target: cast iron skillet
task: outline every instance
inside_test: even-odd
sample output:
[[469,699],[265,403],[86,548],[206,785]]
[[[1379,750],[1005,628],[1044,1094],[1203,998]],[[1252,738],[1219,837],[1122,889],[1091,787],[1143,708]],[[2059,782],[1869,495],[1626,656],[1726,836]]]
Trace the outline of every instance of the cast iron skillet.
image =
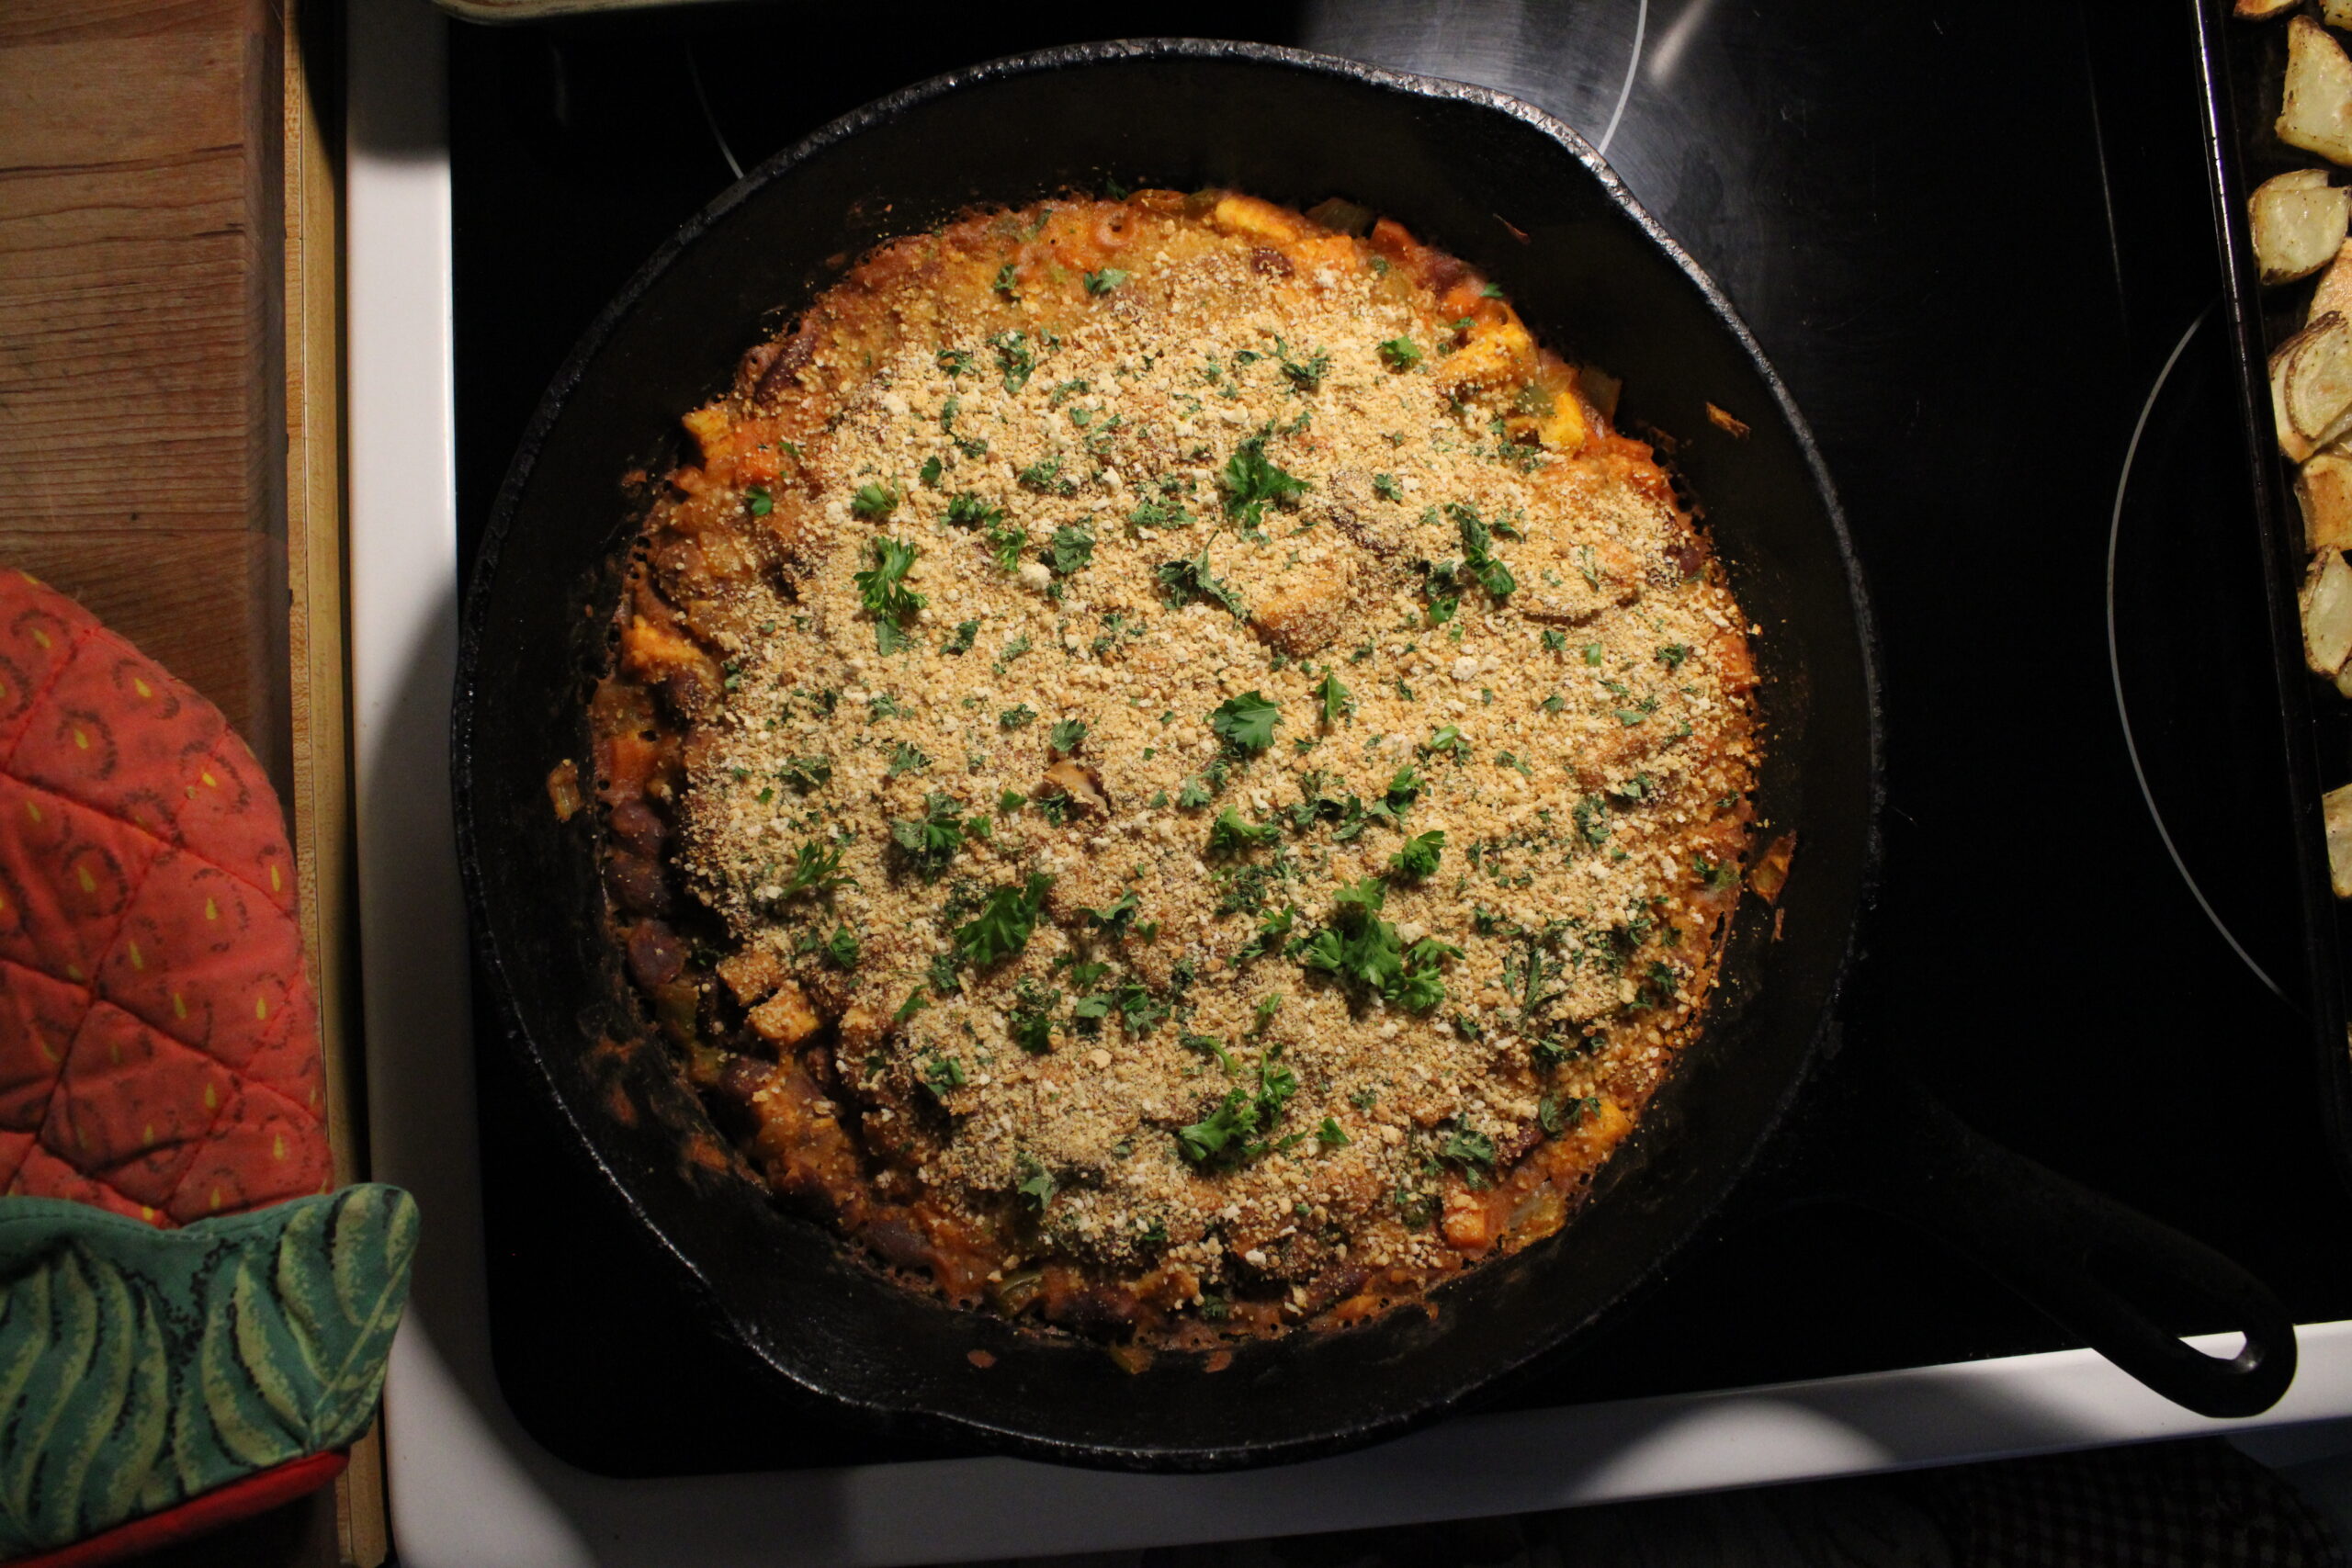
[[[466,605],[454,730],[456,808],[479,958],[514,1049],[628,1207],[700,1282],[712,1322],[791,1381],[879,1418],[1055,1460],[1136,1469],[1211,1469],[1295,1460],[1371,1441],[1428,1420],[1622,1309],[1724,1201],[1837,1040],[1832,1011],[1871,891],[1878,849],[1881,735],[1871,627],[1855,561],[1826,471],[1789,397],[1725,301],[1569,129],[1501,95],[1275,47],[1156,40],[1057,50],[937,78],[851,115],[766,163],[684,228],[594,325],[544,400],[504,484]],[[779,1213],[752,1182],[727,1172],[701,1109],[663,1064],[605,941],[594,811],[558,822],[545,784],[559,761],[587,756],[583,700],[605,661],[617,555],[637,521],[619,483],[625,469],[667,464],[679,413],[722,387],[738,357],[876,241],[931,226],[973,203],[1020,203],[1109,176],[1182,188],[1224,184],[1302,206],[1338,194],[1387,214],[1495,276],[1544,341],[1625,378],[1623,417],[1688,438],[1676,457],[1754,620],[1770,742],[1758,805],[1800,846],[1779,913],[1746,900],[1710,1021],[1567,1231],[1364,1328],[1242,1347],[1222,1372],[1172,1354],[1131,1375],[1095,1348],[1024,1334],[987,1314],[955,1313],[888,1283],[823,1229]],[[2293,1327],[2272,1295],[2220,1255],[1976,1137],[1888,1066],[1883,1046],[1847,1054],[1859,1064],[1810,1137],[1837,1151],[1813,1191],[1893,1210],[1958,1244],[2143,1382],[2204,1414],[2247,1415],[2272,1404],[2293,1375]],[[2199,1303],[2199,1327],[2243,1329],[2247,1348],[2226,1362],[2191,1350],[2113,1281],[2156,1281]],[[1754,432],[1738,442],[1710,429],[1705,402],[1736,412]]]

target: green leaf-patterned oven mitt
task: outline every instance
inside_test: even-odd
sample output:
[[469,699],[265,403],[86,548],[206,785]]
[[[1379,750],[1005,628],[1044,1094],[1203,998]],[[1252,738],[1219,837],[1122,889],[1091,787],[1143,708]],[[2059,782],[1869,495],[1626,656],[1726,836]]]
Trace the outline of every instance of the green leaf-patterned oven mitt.
[[370,1420],[404,1301],[418,1228],[415,1202],[398,1188],[368,1184],[165,1231],[75,1201],[0,1198],[0,1562],[85,1539],[279,1464],[349,1444]]

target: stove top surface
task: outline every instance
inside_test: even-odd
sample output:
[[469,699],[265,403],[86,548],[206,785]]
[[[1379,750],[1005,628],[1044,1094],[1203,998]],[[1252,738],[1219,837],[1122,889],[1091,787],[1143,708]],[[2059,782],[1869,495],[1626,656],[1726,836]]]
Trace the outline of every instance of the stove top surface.
[[[1982,1130],[2218,1247],[2269,1280],[2301,1322],[2352,1316],[2352,1255],[2313,1243],[2352,1222],[2319,1122],[2276,701],[2198,130],[2188,15],[2168,6],[2118,28],[2062,4],[2024,29],[1960,5],[1747,7],[1707,0],[1599,0],[1573,6],[1334,0],[1309,6],[1127,6],[1120,31],[1260,38],[1503,88],[1577,126],[1740,309],[1813,426],[1847,507],[1880,622],[1890,725],[1885,876],[1843,1023],[1854,1048],[1911,1052],[1951,1102]],[[1044,5],[920,26],[858,7],[684,10],[537,28],[456,30],[451,48],[460,527],[469,555],[531,408],[581,332],[658,243],[748,165],[856,105],[942,69],[1103,33],[1096,8]],[[480,1053],[493,1337],[503,1390],[535,1437],[574,1463],[617,1474],[852,1463],[919,1451],[792,1399],[711,1335],[669,1265],[584,1176],[577,1156],[495,1050]],[[1714,1235],[1622,1326],[1498,1396],[1520,1406],[1766,1382],[2057,1348],[2060,1334],[1965,1263],[1878,1220],[1829,1208],[1776,1208],[1766,1182],[1720,1215]]]

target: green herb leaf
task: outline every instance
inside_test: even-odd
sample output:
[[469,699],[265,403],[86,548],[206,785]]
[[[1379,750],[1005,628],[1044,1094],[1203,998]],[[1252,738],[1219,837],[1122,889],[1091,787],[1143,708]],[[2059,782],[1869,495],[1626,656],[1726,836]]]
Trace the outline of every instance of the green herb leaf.
[[1445,837],[1443,829],[1435,829],[1407,839],[1390,863],[1391,868],[1400,874],[1416,880],[1426,879],[1437,871]]
[[1326,1149],[1345,1146],[1352,1141],[1333,1117],[1326,1115],[1317,1130],[1317,1142]]
[[1327,727],[1354,712],[1351,692],[1337,678],[1336,673],[1328,671],[1315,690],[1321,704],[1322,720]]
[[1250,754],[1263,753],[1272,743],[1274,728],[1281,720],[1278,705],[1253,690],[1228,699],[1207,716],[1211,728],[1233,749]]
[[803,841],[795,852],[795,866],[792,874],[782,887],[779,899],[789,899],[803,892],[828,892],[843,886],[854,885],[854,879],[839,874],[843,846],[811,840]]
[[1086,735],[1088,728],[1086,721],[1080,719],[1066,719],[1056,723],[1050,729],[1048,739],[1049,747],[1056,752],[1065,755],[1073,754]]
[[1155,575],[1161,586],[1163,597],[1171,607],[1180,607],[1196,601],[1217,604],[1238,618],[1247,618],[1247,611],[1237,593],[1230,587],[1212,575],[1209,566],[1210,545],[1204,544],[1200,555],[1193,559],[1165,562],[1156,568]]
[[1422,352],[1409,337],[1401,336],[1378,344],[1377,352],[1383,360],[1394,370],[1409,370],[1421,362],[1424,356]]
[[1091,565],[1095,539],[1091,532],[1082,526],[1066,525],[1057,528],[1046,552],[1046,561],[1058,575],[1068,577]]
[[1127,271],[1113,267],[1106,267],[1097,271],[1085,273],[1082,283],[1088,293],[1098,297],[1108,294],[1129,280],[1131,274]]
[[772,493],[765,487],[752,487],[745,491],[745,506],[750,514],[756,517],[770,515],[774,503]]
[[1015,332],[997,335],[989,340],[996,354],[1003,388],[1009,393],[1017,393],[1025,386],[1035,369],[1036,361],[1024,333]]
[[851,510],[858,517],[871,521],[878,521],[888,517],[898,507],[899,497],[890,487],[870,480],[860,487],[852,499]]
[[975,918],[954,931],[953,939],[958,962],[974,968],[983,968],[1023,952],[1034,930],[1051,878],[1033,873],[1022,887],[1005,886],[993,890]]
[[1271,824],[1254,826],[1239,817],[1233,807],[1227,805],[1212,825],[1208,839],[1208,850],[1213,855],[1230,856],[1241,854],[1256,845],[1274,841],[1280,838],[1280,829]]
[[1246,529],[1261,529],[1265,503],[1303,493],[1310,488],[1308,482],[1273,464],[1266,456],[1265,446],[1273,432],[1270,425],[1241,443],[1230,457],[1219,479],[1228,515],[1240,517]]

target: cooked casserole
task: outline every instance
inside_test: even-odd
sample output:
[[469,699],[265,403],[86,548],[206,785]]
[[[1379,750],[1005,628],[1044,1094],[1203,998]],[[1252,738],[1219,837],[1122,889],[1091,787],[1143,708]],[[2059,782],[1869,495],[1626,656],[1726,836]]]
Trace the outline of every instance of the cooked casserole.
[[1614,383],[1536,344],[1501,292],[1464,264],[1341,202],[1301,214],[1244,195],[1150,191],[980,214],[881,246],[741,365],[729,394],[684,417],[697,453],[655,485],[593,715],[614,935],[658,1025],[751,1168],[785,1201],[823,1217],[903,1279],[965,1303],[1124,1342],[1181,1346],[1363,1318],[1559,1228],[1700,1022],[1747,850],[1758,746],[1746,621],[1648,446],[1611,430]]

